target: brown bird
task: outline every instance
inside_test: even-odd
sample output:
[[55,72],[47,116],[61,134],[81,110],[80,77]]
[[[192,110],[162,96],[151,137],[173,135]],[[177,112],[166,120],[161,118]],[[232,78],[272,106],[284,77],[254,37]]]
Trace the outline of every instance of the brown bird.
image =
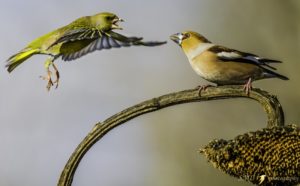
[[[269,78],[278,78],[284,80],[288,80],[288,78],[275,72],[276,68],[270,66],[270,63],[281,63],[281,61],[274,60],[260,57],[256,55],[228,48],[211,43],[210,41],[203,36],[193,31],[188,31],[184,32],[171,35],[170,38],[182,48],[195,72],[203,78],[218,85],[244,85],[244,89],[248,95],[252,85],[252,81]],[[203,90],[205,90],[209,85],[199,86],[199,93]]]

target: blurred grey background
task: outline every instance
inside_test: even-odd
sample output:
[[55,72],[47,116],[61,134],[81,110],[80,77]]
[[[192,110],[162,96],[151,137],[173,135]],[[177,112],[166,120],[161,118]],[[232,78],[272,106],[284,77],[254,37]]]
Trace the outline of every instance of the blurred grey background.
[[[284,108],[287,123],[300,123],[299,99],[300,61],[300,0],[294,0],[200,0],[156,0],[148,1],[130,0],[124,1],[112,0],[108,1],[100,0],[81,1],[61,0],[42,1],[38,0],[1,0],[0,15],[1,19],[0,50],[2,64],[0,70],[0,186],[49,186],[56,185],[60,174],[69,157],[75,148],[96,123],[128,107],[145,100],[168,93],[196,87],[198,85],[207,83],[194,73],[185,56],[178,46],[168,39],[170,34],[186,30],[193,30],[201,33],[213,42],[259,55],[284,61],[278,66],[279,72],[289,77],[291,81],[283,81],[276,79],[265,80],[254,83],[255,87],[262,88],[278,96]],[[259,104],[245,99],[236,99],[179,105],[139,117],[115,129],[108,134],[89,151],[81,162],[75,175],[73,185],[133,186],[232,185],[250,185],[250,184],[230,177],[212,167],[197,151],[211,140],[217,138],[231,139],[237,135],[266,126],[266,116]],[[124,29],[123,34],[142,36],[147,40],[169,40],[168,44],[157,48],[135,47],[96,52],[69,63],[56,60],[61,73],[61,83],[59,88],[48,93],[45,88],[46,83],[38,78],[45,73],[44,66],[45,56],[35,56],[16,69],[12,74],[8,74],[4,67],[7,58],[21,49],[30,41],[81,16],[94,14],[103,11],[112,11],[127,21],[121,24]]]

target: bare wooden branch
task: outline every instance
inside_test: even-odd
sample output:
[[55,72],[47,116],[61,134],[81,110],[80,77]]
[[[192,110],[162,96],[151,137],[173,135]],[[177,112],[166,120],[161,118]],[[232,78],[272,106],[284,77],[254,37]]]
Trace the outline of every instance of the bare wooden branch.
[[58,182],[58,186],[71,186],[75,172],[81,160],[87,151],[108,132],[114,128],[140,115],[159,110],[163,108],[178,104],[213,100],[235,98],[249,98],[258,101],[262,106],[267,114],[268,121],[267,122],[267,127],[280,126],[284,126],[284,114],[281,106],[275,95],[271,95],[267,92],[259,89],[252,89],[248,97],[245,93],[242,86],[221,86],[217,87],[209,87],[199,95],[197,89],[186,90],[174,93],[172,93],[148,100],[128,108],[114,115],[102,122],[97,123],[94,127],[78,146],[73,153],[66,164]]

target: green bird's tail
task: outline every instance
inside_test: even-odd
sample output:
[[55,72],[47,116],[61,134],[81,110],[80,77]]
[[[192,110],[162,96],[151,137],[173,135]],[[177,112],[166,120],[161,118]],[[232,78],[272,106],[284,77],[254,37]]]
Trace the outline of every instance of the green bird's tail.
[[8,63],[6,65],[7,69],[9,73],[11,72],[18,66],[33,55],[39,52],[41,50],[37,49],[26,48],[22,50],[18,53],[10,57],[7,61]]

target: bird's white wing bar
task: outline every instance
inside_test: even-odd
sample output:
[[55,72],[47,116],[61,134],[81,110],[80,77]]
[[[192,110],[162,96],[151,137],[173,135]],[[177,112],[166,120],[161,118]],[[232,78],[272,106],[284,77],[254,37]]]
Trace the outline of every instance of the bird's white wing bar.
[[258,60],[263,59],[259,57],[254,55],[243,55],[240,53],[233,51],[230,52],[224,51],[221,52],[217,53],[217,56],[222,59],[227,60],[234,60],[239,59],[243,60],[241,59],[252,61],[258,64],[260,64],[260,61]]
[[225,51],[217,53],[217,56],[221,58],[223,58],[234,59],[244,57],[238,53],[234,52],[228,52]]
[[265,59],[255,55],[249,53],[245,53],[237,51],[221,51],[217,53],[218,58],[225,62],[227,61],[231,61],[247,63],[253,64],[261,66],[262,65],[271,69],[276,70],[276,68],[269,65],[268,63],[273,62],[280,62],[275,60],[268,61],[268,59]]

